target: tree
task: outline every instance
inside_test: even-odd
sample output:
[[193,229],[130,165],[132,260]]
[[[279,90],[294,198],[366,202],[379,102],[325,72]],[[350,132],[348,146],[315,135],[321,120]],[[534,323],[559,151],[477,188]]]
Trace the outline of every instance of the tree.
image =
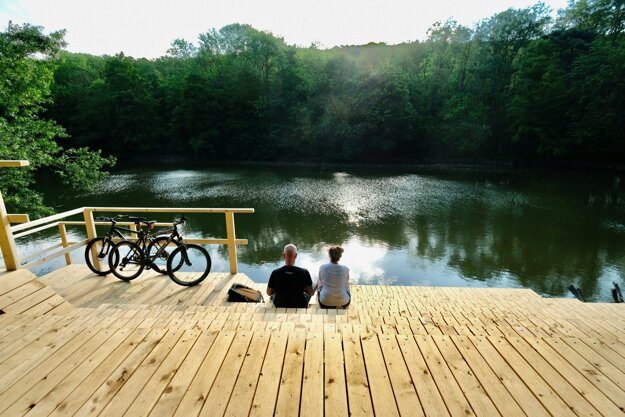
[[64,44],[64,32],[60,31],[45,35],[39,26],[9,24],[6,31],[0,33],[0,159],[28,159],[31,163],[29,168],[0,171],[0,189],[5,196],[5,203],[10,211],[27,211],[35,217],[51,213],[52,209],[45,205],[41,194],[32,189],[36,170],[49,169],[58,174],[63,181],[79,191],[91,190],[107,174],[101,170],[114,164],[114,158],[103,158],[98,151],[90,151],[86,148],[64,149],[57,141],[68,137],[64,129],[53,121],[45,118],[45,106],[50,103],[50,86],[52,82],[56,57]]

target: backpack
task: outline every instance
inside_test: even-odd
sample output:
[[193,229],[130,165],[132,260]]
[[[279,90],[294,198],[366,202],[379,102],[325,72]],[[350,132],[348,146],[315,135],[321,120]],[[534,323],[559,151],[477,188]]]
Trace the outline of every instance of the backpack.
[[228,291],[228,301],[233,302],[252,302],[257,303],[264,302],[264,299],[260,291],[254,289],[240,284],[234,283]]

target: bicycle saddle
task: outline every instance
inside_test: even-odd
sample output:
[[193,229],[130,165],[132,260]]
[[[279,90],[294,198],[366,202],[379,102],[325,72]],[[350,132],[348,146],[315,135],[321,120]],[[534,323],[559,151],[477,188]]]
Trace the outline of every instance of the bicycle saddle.
[[154,228],[154,224],[158,222],[155,220],[151,220],[149,221],[142,221],[141,223],[145,225],[151,230]]
[[144,217],[142,217],[128,216],[128,218],[130,221],[141,222],[139,221],[144,221],[147,219]]

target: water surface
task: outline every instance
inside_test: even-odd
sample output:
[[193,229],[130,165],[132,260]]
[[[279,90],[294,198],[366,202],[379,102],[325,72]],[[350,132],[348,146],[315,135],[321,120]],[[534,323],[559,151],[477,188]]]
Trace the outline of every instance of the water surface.
[[[280,265],[280,249],[287,243],[295,243],[301,251],[297,262],[316,275],[319,265],[326,261],[326,249],[331,244],[339,244],[346,248],[342,262],[349,266],[353,282],[411,285],[526,287],[549,296],[569,296],[565,287],[572,283],[581,287],[587,297],[594,300],[609,300],[613,280],[623,285],[625,262],[625,195],[619,175],[544,171],[496,173],[422,173],[396,169],[279,168],[257,167],[201,169],[171,169],[135,169],[116,172],[93,195],[73,196],[57,184],[42,179],[38,185],[45,189],[47,201],[61,211],[83,205],[100,206],[197,207],[253,207],[257,213],[236,215],[237,237],[250,239],[248,247],[239,247],[240,270],[258,282],[266,282],[270,271]],[[193,215],[186,231],[188,237],[226,237],[223,215]],[[224,246],[209,246],[214,271],[228,271],[227,251]],[[27,252],[55,240],[54,236],[43,234],[21,246]],[[38,270],[41,274],[61,263],[60,259]],[[83,238],[79,229],[71,229],[73,239]],[[160,220],[171,220],[172,214],[154,216]],[[72,258],[79,263],[83,254],[75,253]]]

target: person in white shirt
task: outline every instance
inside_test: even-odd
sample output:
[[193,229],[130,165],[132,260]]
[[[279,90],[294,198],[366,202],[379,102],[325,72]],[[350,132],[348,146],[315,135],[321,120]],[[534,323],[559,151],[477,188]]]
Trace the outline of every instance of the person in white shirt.
[[325,264],[320,267],[318,277],[317,288],[319,292],[318,300],[321,308],[344,308],[348,307],[351,301],[351,296],[349,290],[349,268],[338,263],[344,251],[340,246],[334,246],[329,249],[330,262]]

